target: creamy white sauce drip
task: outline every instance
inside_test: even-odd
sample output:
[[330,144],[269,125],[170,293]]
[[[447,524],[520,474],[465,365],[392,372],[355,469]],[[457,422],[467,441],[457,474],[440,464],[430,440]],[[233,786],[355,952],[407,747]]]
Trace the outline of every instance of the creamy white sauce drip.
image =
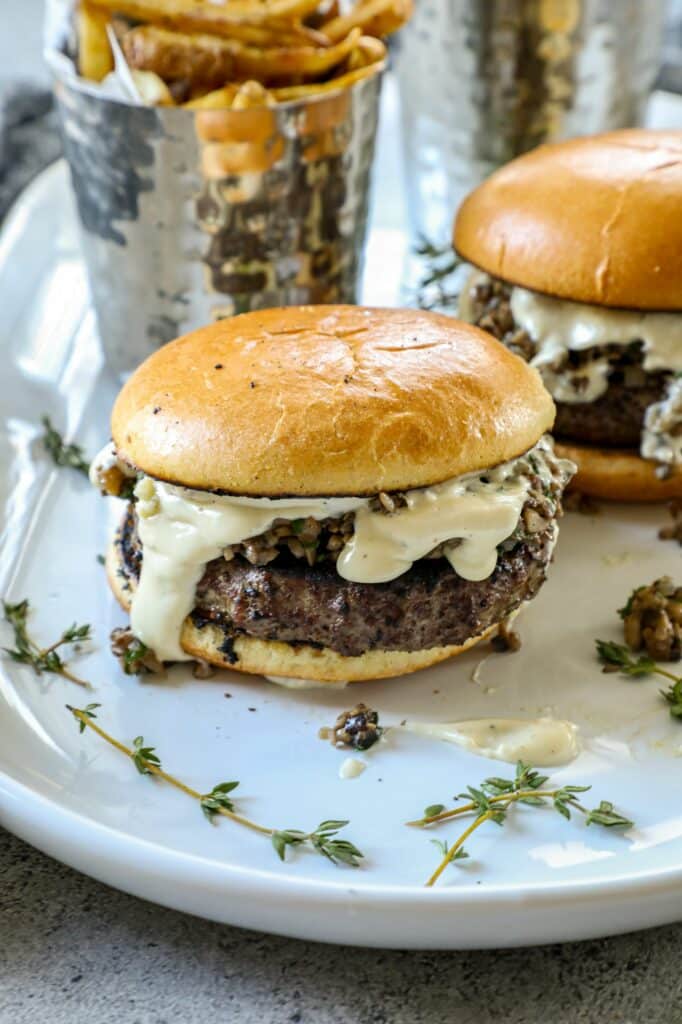
[[497,546],[514,531],[528,492],[529,481],[526,476],[518,477],[513,462],[487,472],[485,483],[478,474],[457,478],[435,487],[406,492],[407,507],[392,515],[373,512],[367,505],[356,512],[353,535],[342,550],[337,562],[337,572],[345,579],[363,583],[377,583],[391,580],[403,574],[418,560],[448,539],[461,538],[460,543],[445,548],[445,556],[458,574],[467,580],[484,580],[494,571],[497,560]]
[[265,675],[265,679],[283,688],[297,690],[322,688],[327,689],[343,689],[348,686],[348,682],[344,681],[330,682],[321,680],[286,677],[271,675]]
[[344,760],[340,766],[339,771],[339,778],[344,779],[349,779],[356,778],[364,772],[367,766],[366,762],[360,760],[356,758],[349,757]]
[[[635,340],[642,341],[644,355],[643,366],[646,371],[682,371],[682,317],[681,313],[653,312],[615,309],[558,299],[515,286],[511,292],[510,306],[515,323],[529,335],[537,346],[537,351],[531,362],[541,373],[546,385],[555,399],[565,402],[581,403],[594,401],[608,389],[609,359],[602,357],[589,361],[577,371],[564,366],[569,351],[583,351],[607,345],[629,345]],[[581,387],[577,390],[571,381],[576,374],[581,378]]]
[[[379,583],[398,577],[438,545],[453,538],[461,538],[458,544],[447,547],[444,553],[457,573],[467,580],[483,580],[495,570],[498,545],[515,531],[529,488],[527,455],[482,473],[470,474],[427,488],[406,492],[406,506],[389,515],[371,510],[369,498],[306,498],[276,499],[221,496],[174,486],[143,476],[136,485],[138,530],[144,551],[140,580],[132,599],[131,624],[134,633],[163,660],[189,660],[179,643],[182,623],[194,606],[195,590],[208,562],[220,556],[225,548],[264,533],[278,519],[313,518],[317,521],[355,511],[355,531],[338,557],[337,570],[342,579],[363,583]],[[548,462],[553,456],[550,441],[542,438],[532,451],[534,469],[548,482],[552,478]]]
[[659,402],[653,404],[647,409],[642,437],[641,454],[646,458],[668,465],[682,465],[682,373],[669,380],[665,397]]
[[[546,386],[556,401],[576,404],[593,402],[607,391],[610,368],[609,357],[599,356],[574,369],[566,365],[569,351],[585,351],[607,345],[628,345],[637,339],[643,343],[644,371],[682,372],[682,314],[677,312],[640,312],[579,303],[543,295],[517,286],[511,289],[510,306],[515,323],[529,334],[538,349],[530,363],[540,371]],[[647,411],[640,449],[643,457],[664,465],[682,465],[682,386],[674,375],[669,382],[666,397]],[[470,323],[474,319],[473,292],[477,284],[490,280],[489,275],[474,268],[459,297],[459,316]]]
[[111,469],[121,467],[113,441],[109,443],[102,448],[102,449],[91,463],[89,469],[89,480],[93,487],[100,490],[100,474],[104,473]]
[[137,484],[138,506],[138,530],[144,553],[139,583],[132,599],[131,624],[134,633],[163,660],[190,660],[179,644],[182,623],[194,606],[195,589],[208,562],[220,556],[224,548],[260,534],[271,527],[275,519],[317,518],[337,517],[362,505],[365,499],[349,498],[284,499],[278,500],[220,496],[176,487],[145,477]]
[[554,766],[569,763],[577,757],[579,752],[578,730],[575,724],[564,720],[545,718],[529,720],[498,718],[486,718],[475,720],[447,723],[406,722],[402,727],[410,732],[447,741],[477,755],[512,763],[520,760],[538,766]]

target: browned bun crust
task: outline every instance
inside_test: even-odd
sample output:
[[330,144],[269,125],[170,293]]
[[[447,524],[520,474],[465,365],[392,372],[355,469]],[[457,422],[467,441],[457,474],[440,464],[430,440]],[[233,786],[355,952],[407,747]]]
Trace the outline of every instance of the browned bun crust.
[[220,321],[165,345],[142,364],[123,387],[112,412],[112,435],[119,455],[148,475],[188,487],[255,496],[316,495],[361,495],[426,486],[507,461],[530,449],[554,421],[554,406],[537,372],[483,331],[446,316],[406,309],[376,309],[348,306],[307,306],[254,312]]
[[555,451],[558,456],[570,459],[578,465],[578,471],[568,488],[598,498],[628,502],[661,502],[682,497],[682,469],[676,469],[668,479],[661,479],[656,476],[654,462],[643,459],[634,451],[594,448],[555,441]]
[[533,290],[584,303],[655,310],[682,310],[682,241],[682,132],[631,129],[542,146],[497,170],[465,199],[456,216],[453,245],[462,257],[496,277]]
[[[301,645],[294,646],[277,641],[267,641],[252,637],[242,636],[235,640],[233,649],[239,661],[230,665],[219,648],[226,638],[219,627],[208,624],[198,629],[188,616],[183,625],[180,641],[182,648],[191,656],[222,668],[227,668],[247,674],[268,675],[332,683],[365,681],[408,674],[430,666],[459,654],[495,633],[498,626],[489,627],[484,633],[468,640],[463,644],[432,648],[414,652],[373,650],[359,656],[344,656],[330,649]],[[106,561],[107,577],[114,596],[124,610],[129,612],[135,583],[120,573],[121,564],[118,545],[114,541],[107,550]]]

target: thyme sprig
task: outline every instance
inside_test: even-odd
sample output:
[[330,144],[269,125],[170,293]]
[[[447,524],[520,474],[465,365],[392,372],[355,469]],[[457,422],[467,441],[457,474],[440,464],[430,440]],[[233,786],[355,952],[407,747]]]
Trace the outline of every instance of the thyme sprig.
[[468,855],[463,845],[477,829],[488,820],[500,826],[505,824],[509,808],[516,803],[532,807],[551,807],[566,819],[570,819],[572,810],[585,815],[585,823],[611,828],[630,828],[633,823],[615,810],[611,801],[601,801],[598,807],[589,810],[579,802],[578,794],[591,790],[590,786],[565,785],[557,788],[544,788],[550,777],[541,774],[529,765],[518,761],[514,779],[487,777],[478,787],[468,786],[466,792],[458,794],[455,799],[466,799],[466,803],[448,810],[441,804],[434,804],[427,807],[422,818],[408,822],[410,826],[425,827],[468,814],[475,814],[474,820],[451,846],[439,844],[442,855],[440,863],[425,884],[431,888],[449,864]]
[[626,646],[612,641],[596,640],[597,655],[603,667],[602,671],[607,673],[616,672],[632,677],[639,678],[655,674],[672,682],[667,689],[659,691],[664,700],[668,703],[671,716],[682,722],[682,676],[678,676],[662,667],[653,659],[645,654],[634,657]]
[[89,472],[89,463],[84,454],[82,446],[72,443],[66,443],[51,422],[49,417],[45,415],[40,419],[45,431],[42,437],[43,446],[58,467],[70,467],[88,476]]
[[449,279],[462,263],[453,250],[451,243],[437,245],[421,235],[414,251],[425,263],[425,270],[417,284],[416,299],[419,308],[429,310],[457,307],[459,289],[453,288]]
[[145,745],[143,736],[136,737],[130,747],[109,734],[95,721],[100,705],[92,703],[81,709],[65,705],[77,722],[82,734],[88,727],[112,747],[132,760],[138,772],[158,778],[198,802],[203,813],[209,821],[215,822],[217,814],[228,818],[235,823],[269,838],[279,858],[284,861],[287,848],[305,846],[336,864],[342,863],[357,868],[364,854],[349,840],[335,838],[339,831],[348,824],[347,820],[325,820],[312,831],[308,832],[295,829],[277,829],[254,822],[237,811],[230,795],[240,784],[236,781],[218,783],[210,792],[201,793],[164,770],[154,747]]
[[28,598],[13,604],[3,600],[3,611],[5,620],[11,625],[14,633],[14,648],[3,648],[4,652],[15,662],[30,665],[38,675],[45,673],[57,674],[81,686],[89,688],[91,684],[71,673],[59,652],[60,648],[70,645],[77,646],[90,638],[90,624],[79,625],[75,623],[63,631],[59,639],[47,647],[41,648],[31,637],[28,632],[27,621],[30,610]]

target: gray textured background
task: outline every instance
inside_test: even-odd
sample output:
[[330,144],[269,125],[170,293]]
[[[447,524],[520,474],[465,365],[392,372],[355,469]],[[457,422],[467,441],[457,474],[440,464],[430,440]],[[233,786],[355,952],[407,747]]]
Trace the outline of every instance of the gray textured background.
[[[0,830],[0,1024],[152,1024],[229,1022],[273,1024],[493,1024],[682,1024],[682,925],[602,941],[522,950],[474,953],[418,953],[347,949],[270,937],[205,922],[125,896],[60,865]],[[0,79],[39,76],[40,0],[0,0],[4,23],[0,33]]]
[[262,1024],[538,1024],[675,1024],[682,1021],[681,926],[670,927],[604,941],[521,950],[459,953],[377,951],[318,945],[268,936],[208,923],[118,893],[58,864],[0,832],[0,865],[3,891],[0,924],[0,1021],[4,1024],[102,1024],[115,1021],[136,1024],[231,1022]]

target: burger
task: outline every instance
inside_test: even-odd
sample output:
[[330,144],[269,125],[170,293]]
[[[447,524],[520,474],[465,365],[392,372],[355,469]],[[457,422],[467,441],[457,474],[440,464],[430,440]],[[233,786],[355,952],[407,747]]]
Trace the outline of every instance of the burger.
[[92,475],[100,490],[130,499],[107,557],[108,579],[118,602],[130,611],[132,634],[162,661],[196,660],[284,679],[344,682],[408,673],[450,657],[490,635],[538,591],[546,575],[556,538],[562,491],[572,467],[555,456],[546,432],[553,426],[554,406],[537,372],[486,333],[448,317],[417,311],[338,306],[269,309],[220,321],[166,345],[144,362],[125,384],[112,410],[112,444],[93,462]]
[[454,228],[454,244],[458,254],[475,268],[460,297],[460,317],[487,330],[538,369],[558,408],[554,431],[558,451],[578,463],[575,487],[586,494],[612,499],[654,501],[682,496],[682,133],[627,130],[543,146],[501,168],[470,194],[459,209]]

